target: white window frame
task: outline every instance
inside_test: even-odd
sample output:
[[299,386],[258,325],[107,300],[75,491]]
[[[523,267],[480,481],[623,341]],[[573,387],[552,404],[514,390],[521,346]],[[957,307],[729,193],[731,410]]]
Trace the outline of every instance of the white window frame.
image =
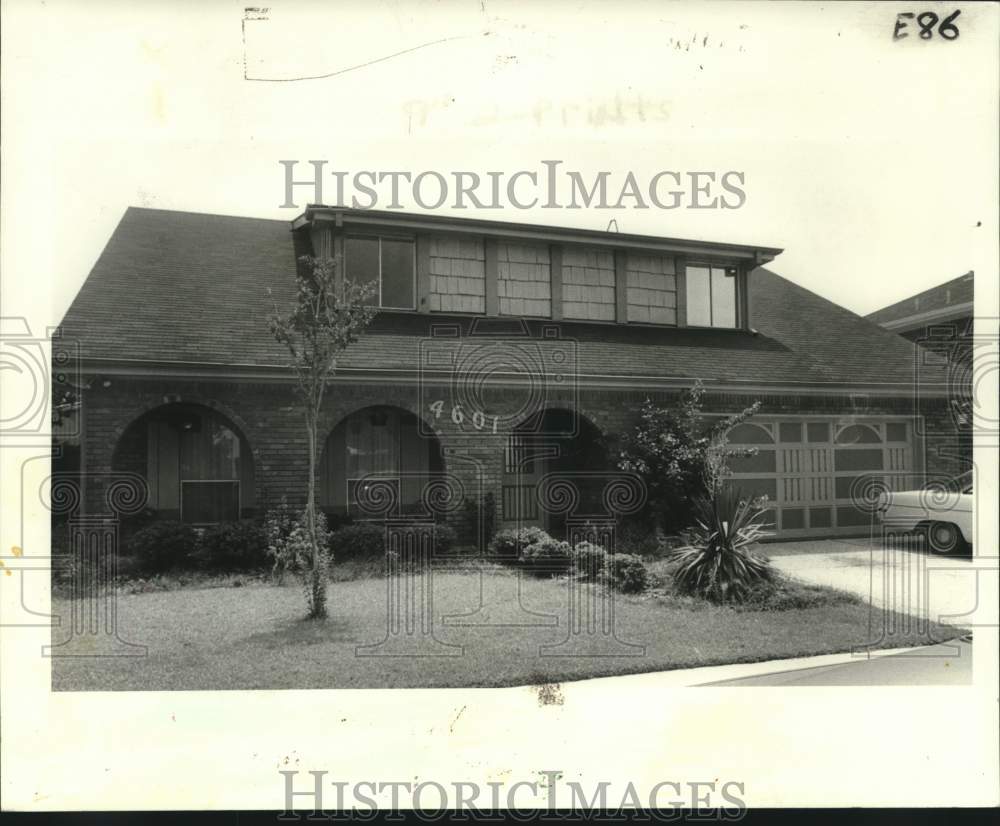
[[[741,311],[742,302],[740,268],[736,265],[717,262],[689,260],[685,262],[684,267],[685,288],[684,292],[685,308],[685,326],[698,329],[737,330],[741,329],[744,323]],[[734,283],[734,322],[732,326],[714,325],[712,274],[712,269],[735,270],[735,274],[732,276]],[[692,324],[688,321],[689,315],[688,310],[690,298],[689,286],[687,282],[688,272],[691,268],[709,269],[708,284],[708,307],[709,325]]]
[[[346,277],[351,278],[350,267],[350,261],[347,255],[346,244],[353,239],[376,240],[378,244],[378,254],[377,305],[378,309],[406,311],[415,311],[417,302],[417,246],[415,237],[389,234],[352,232],[345,236],[345,245],[344,256]],[[412,288],[413,304],[408,307],[387,306],[382,303],[383,272],[382,243],[385,240],[411,243],[412,249]]]

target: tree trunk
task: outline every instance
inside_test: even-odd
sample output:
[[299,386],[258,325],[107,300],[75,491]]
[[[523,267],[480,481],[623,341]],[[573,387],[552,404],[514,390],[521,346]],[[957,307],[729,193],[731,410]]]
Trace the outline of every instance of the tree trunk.
[[309,459],[306,513],[307,527],[312,548],[312,561],[309,585],[311,596],[310,616],[314,618],[323,618],[327,617],[326,597],[327,575],[326,566],[323,562],[325,551],[321,546],[316,517],[316,485],[317,437],[319,413],[319,393],[316,399],[309,400],[306,418],[307,422]]

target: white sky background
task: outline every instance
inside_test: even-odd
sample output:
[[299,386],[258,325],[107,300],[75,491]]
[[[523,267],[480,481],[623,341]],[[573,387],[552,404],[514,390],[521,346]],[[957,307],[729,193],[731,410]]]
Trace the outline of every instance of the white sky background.
[[[483,212],[479,217],[604,229],[613,217],[622,231],[779,246],[786,250],[771,267],[779,273],[862,314],[976,268],[978,290],[995,281],[997,222],[997,6],[962,6],[959,40],[922,42],[912,21],[908,40],[891,40],[896,13],[916,7],[886,3],[516,3],[493,0],[416,5],[408,3],[276,3],[269,6],[268,20],[246,22],[246,62],[250,76],[291,77],[335,72],[433,40],[453,39],[323,80],[270,83],[244,81],[243,3],[6,2],[3,32],[3,314],[45,313],[43,324],[57,324],[128,205],[290,219],[298,212],[283,209],[281,158],[303,161],[329,159],[328,170],[538,170],[542,159],[558,159],[586,176],[607,169],[617,182],[631,169],[641,180],[661,171],[745,171],[747,204],[740,210],[513,210]],[[958,6],[921,3],[946,15]]]

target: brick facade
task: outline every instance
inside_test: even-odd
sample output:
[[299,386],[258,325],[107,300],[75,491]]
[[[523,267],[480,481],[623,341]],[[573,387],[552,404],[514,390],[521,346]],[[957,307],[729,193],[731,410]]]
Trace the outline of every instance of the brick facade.
[[[102,510],[103,486],[116,470],[144,474],[144,445],[131,424],[145,413],[169,403],[193,403],[213,409],[230,421],[245,439],[252,454],[258,514],[284,498],[292,505],[303,504],[309,455],[304,426],[292,384],[282,383],[117,378],[94,382],[83,398],[83,468],[90,483],[85,500],[88,510]],[[451,417],[450,389],[445,385],[425,387],[422,393],[416,384],[335,384],[329,387],[324,405],[322,431],[326,435],[350,413],[375,405],[391,405],[418,415],[439,440],[443,452],[446,472],[460,479],[465,496],[477,500],[489,492],[500,503],[507,433],[492,433],[490,426],[474,429],[466,417],[459,425]],[[958,451],[955,429],[945,402],[924,403],[917,412],[908,398],[843,397],[811,395],[771,395],[752,393],[708,393],[705,397],[705,412],[731,413],[760,400],[761,414],[824,415],[842,417],[884,415],[910,417],[919,412],[914,448],[917,472],[954,475],[967,468]],[[549,393],[543,404],[555,408],[575,408],[606,436],[612,458],[615,454],[617,438],[635,423],[638,410],[647,397],[666,405],[677,399],[680,391],[582,389]],[[439,416],[427,407],[433,398],[444,402]],[[498,401],[506,391],[494,390]]]

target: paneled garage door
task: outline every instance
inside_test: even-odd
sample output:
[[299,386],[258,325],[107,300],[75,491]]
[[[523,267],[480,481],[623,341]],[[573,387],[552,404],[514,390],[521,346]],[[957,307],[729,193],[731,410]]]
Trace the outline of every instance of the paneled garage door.
[[912,488],[915,483],[912,421],[904,418],[850,419],[827,417],[755,417],[752,422],[735,427],[729,435],[730,445],[757,448],[757,455],[730,459],[734,482],[746,492],[758,495],[766,494],[775,506],[769,518],[777,535],[784,538],[809,535],[864,533],[871,521],[870,513],[852,504],[851,488],[860,477],[879,477],[892,490]]

